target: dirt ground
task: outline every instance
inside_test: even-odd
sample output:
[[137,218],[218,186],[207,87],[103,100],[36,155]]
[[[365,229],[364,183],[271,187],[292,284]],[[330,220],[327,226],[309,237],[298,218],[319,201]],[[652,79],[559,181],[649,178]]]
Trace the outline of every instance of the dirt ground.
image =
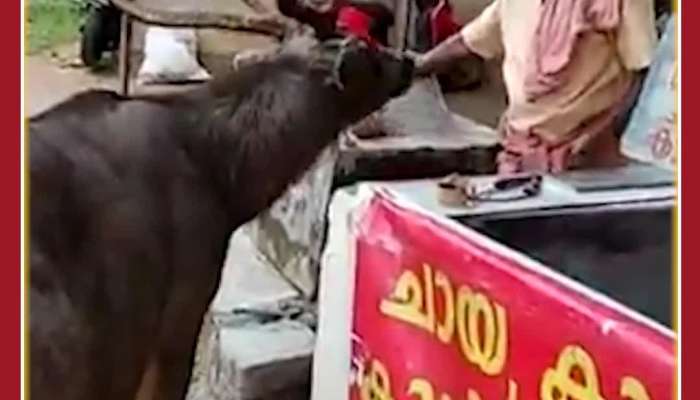
[[25,83],[25,115],[30,116],[34,115],[80,91],[90,88],[104,88],[117,89],[117,77],[115,71],[108,71],[98,74],[90,72],[76,63],[77,50],[75,45],[69,45],[53,51],[25,57],[24,63]]

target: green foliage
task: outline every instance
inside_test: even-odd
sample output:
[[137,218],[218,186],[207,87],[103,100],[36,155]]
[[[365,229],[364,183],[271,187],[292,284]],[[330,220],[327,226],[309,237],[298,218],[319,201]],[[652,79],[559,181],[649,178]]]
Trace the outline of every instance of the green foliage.
[[25,10],[26,21],[25,30],[25,51],[30,54],[51,48],[57,45],[70,42],[78,37],[80,28],[84,14],[84,0],[29,0]]

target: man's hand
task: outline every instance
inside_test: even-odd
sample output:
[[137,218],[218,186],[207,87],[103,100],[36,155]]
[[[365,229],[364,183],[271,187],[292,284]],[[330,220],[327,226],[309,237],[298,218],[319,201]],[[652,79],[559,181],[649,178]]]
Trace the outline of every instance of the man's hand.
[[409,49],[404,51],[404,55],[412,60],[414,64],[414,76],[418,77],[422,77],[430,75],[432,73],[426,73],[422,69],[425,62],[425,57],[426,53],[419,53]]
[[428,57],[427,58],[428,53],[424,53],[426,54],[421,54],[417,56],[414,60],[414,72],[415,76],[420,77],[426,77],[431,75],[435,73],[435,69],[431,63]]
[[232,66],[234,70],[239,70],[253,64],[259,63],[268,60],[277,55],[279,51],[279,47],[269,47],[271,48],[251,49],[243,50],[235,54],[232,61]]

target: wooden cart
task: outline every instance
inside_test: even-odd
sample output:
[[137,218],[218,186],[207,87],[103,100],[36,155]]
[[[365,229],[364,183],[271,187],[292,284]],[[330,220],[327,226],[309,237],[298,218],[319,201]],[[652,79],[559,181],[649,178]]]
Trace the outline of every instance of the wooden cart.
[[129,92],[133,22],[137,21],[149,25],[172,27],[211,28],[246,31],[273,36],[280,39],[295,26],[293,22],[259,0],[181,0],[177,1],[167,0],[111,0],[113,4],[123,12],[122,18],[119,57],[120,91],[126,96]]

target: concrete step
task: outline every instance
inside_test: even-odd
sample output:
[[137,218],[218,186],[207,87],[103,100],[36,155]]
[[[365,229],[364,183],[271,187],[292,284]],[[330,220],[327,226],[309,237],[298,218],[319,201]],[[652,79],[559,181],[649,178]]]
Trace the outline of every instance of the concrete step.
[[[291,303],[299,294],[278,273],[261,259],[248,234],[248,226],[238,230],[231,239],[223,272],[221,286],[203,323],[189,392],[187,400],[308,400],[309,396],[312,357],[315,335],[307,323],[286,318],[258,318],[254,313],[250,315],[235,313],[234,310],[261,310],[263,315],[279,309],[279,305]],[[283,309],[278,314],[285,314]]]
[[207,384],[212,400],[275,400],[279,399],[298,400],[308,400],[309,396],[314,333],[300,321],[282,320],[266,323],[241,323],[217,321],[215,316],[209,340],[208,353],[209,367],[207,373]]

